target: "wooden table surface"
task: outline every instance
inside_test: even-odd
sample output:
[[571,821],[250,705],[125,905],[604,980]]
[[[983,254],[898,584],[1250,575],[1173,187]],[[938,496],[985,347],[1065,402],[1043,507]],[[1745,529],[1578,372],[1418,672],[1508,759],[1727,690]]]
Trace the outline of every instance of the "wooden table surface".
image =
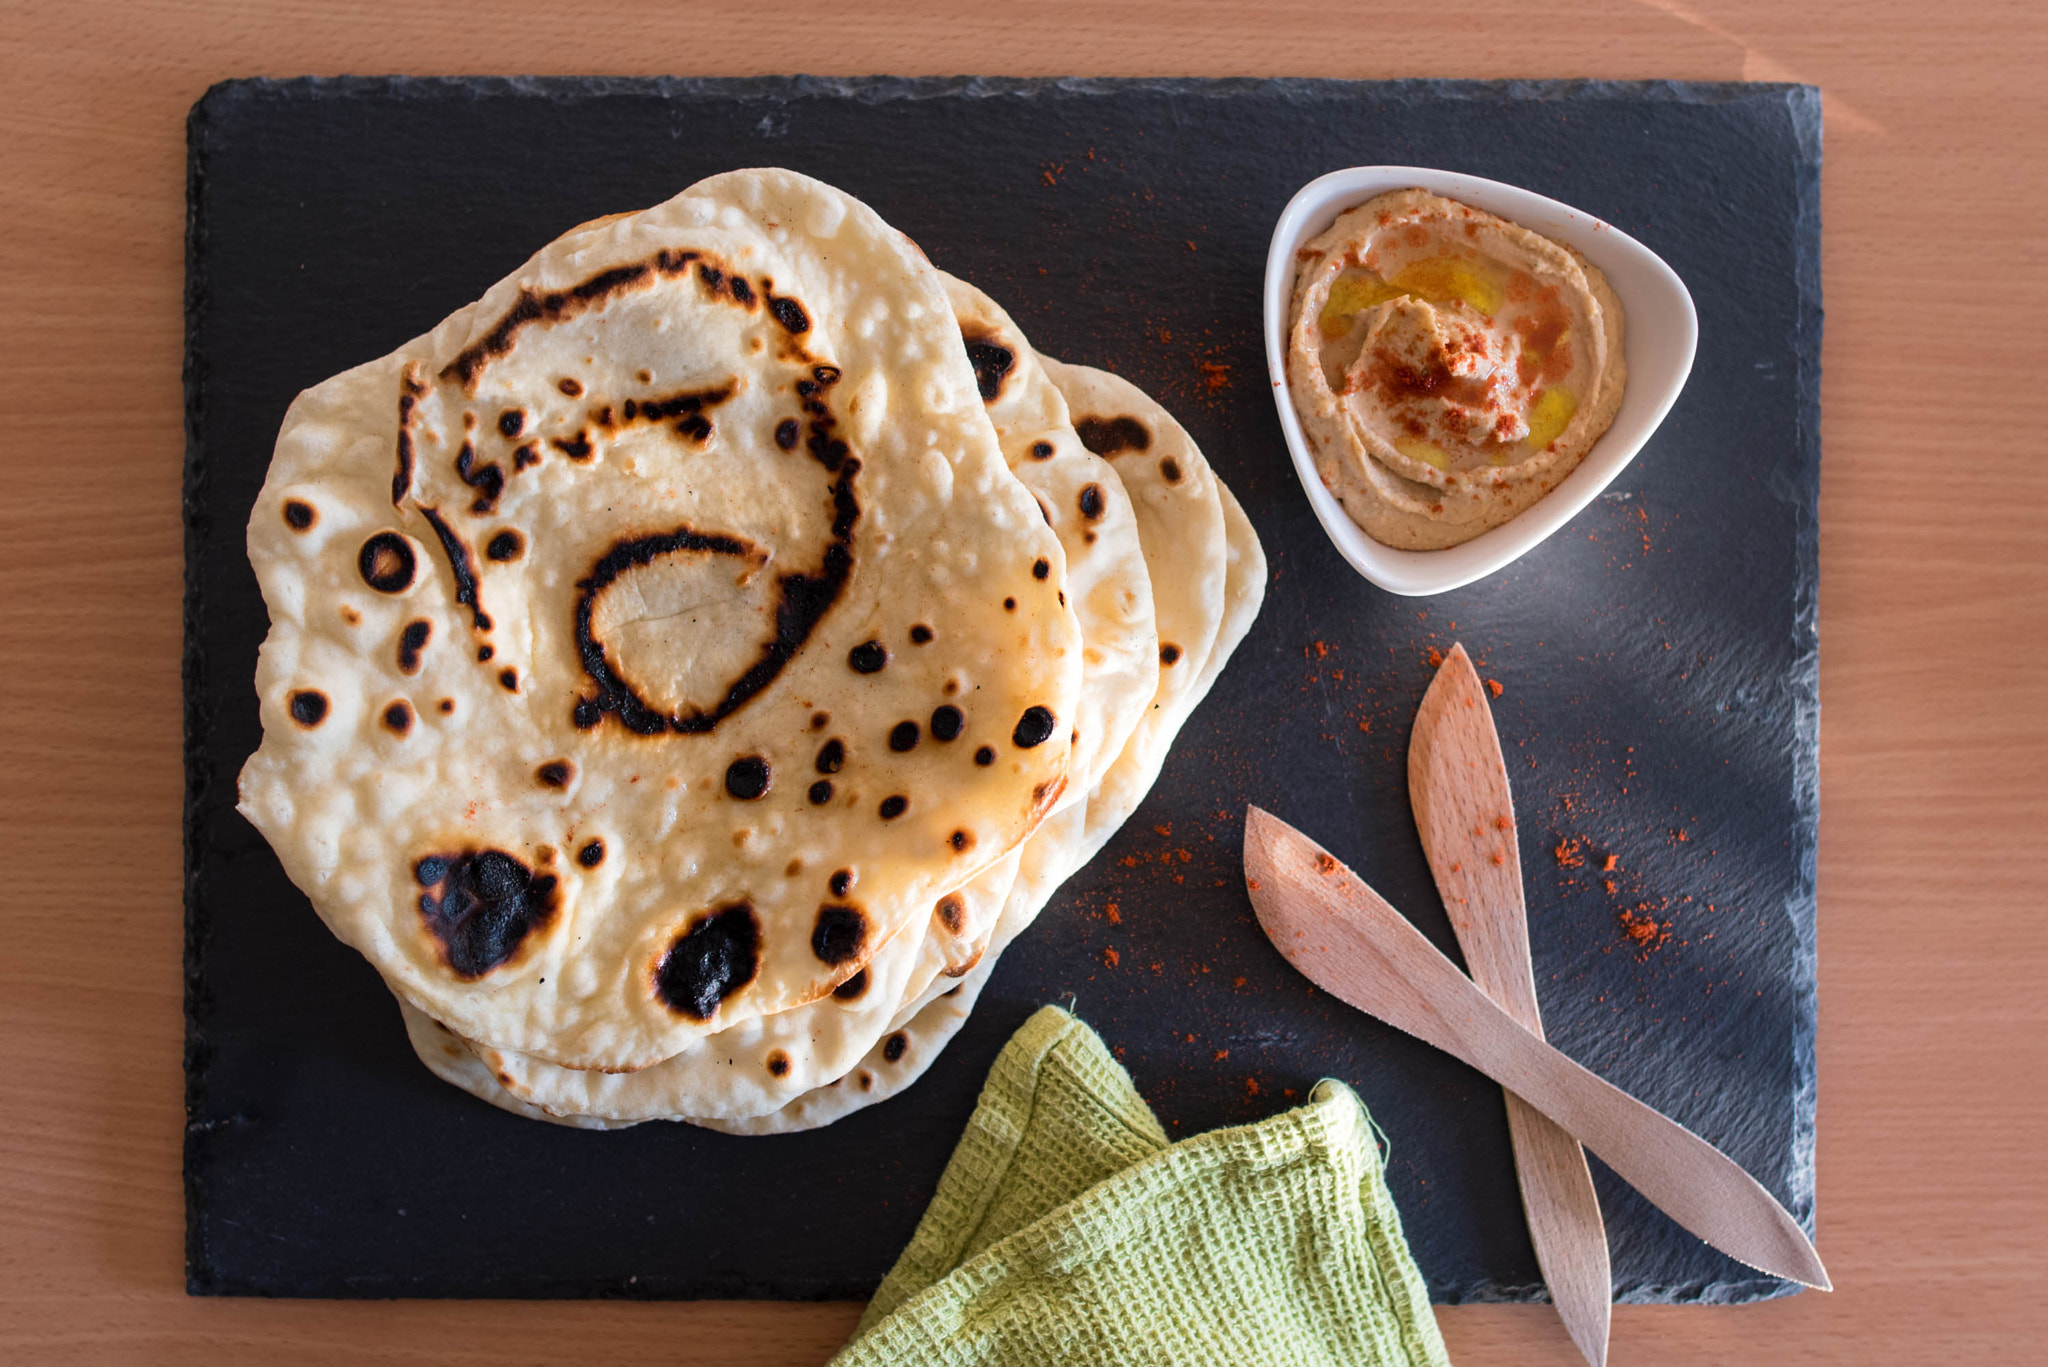
[[[1613,1363],[2021,1361],[2048,1341],[2048,992],[2048,903],[2037,883],[2048,821],[2048,258],[2048,7],[1899,0],[1574,0],[1447,0],[1424,6],[1148,0],[1128,5],[685,4],[160,0],[54,5],[0,6],[0,274],[15,310],[0,334],[7,450],[0,459],[0,845],[8,890],[0,921],[0,1359],[10,1362],[228,1363],[678,1361],[804,1365],[825,1360],[854,1324],[857,1305],[188,1300],[183,1291],[180,834],[181,314],[185,110],[217,78],[318,73],[809,73],[1570,77],[1805,80],[1826,91],[1820,1093],[1818,1243],[1840,1290],[1742,1308],[1620,1307]],[[1439,1317],[1459,1364],[1573,1362],[1547,1307],[1447,1308]]]

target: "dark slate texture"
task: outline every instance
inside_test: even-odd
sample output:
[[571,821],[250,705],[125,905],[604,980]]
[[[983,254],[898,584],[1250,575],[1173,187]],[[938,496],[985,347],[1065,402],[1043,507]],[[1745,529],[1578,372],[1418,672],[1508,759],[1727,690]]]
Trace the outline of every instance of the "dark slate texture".
[[[1810,1223],[1813,1201],[1819,116],[1816,91],[1776,85],[801,80],[357,80],[222,85],[191,115],[188,402],[188,1271],[194,1293],[336,1296],[862,1297],[910,1235],[999,1045],[1039,1002],[1066,1001],[1100,1030],[1176,1134],[1269,1115],[1327,1074],[1354,1083],[1391,1140],[1390,1181],[1433,1295],[1447,1302],[1540,1297],[1497,1091],[1473,1072],[1315,992],[1259,937],[1237,864],[1243,805],[1259,802],[1329,844],[1450,950],[1405,801],[1404,744],[1433,650],[1461,639],[1503,687],[1495,708],[1518,788],[1538,982],[1553,1037],[1566,1051],[1718,1142]],[[436,1082],[412,1057],[392,1003],[367,965],[329,936],[234,804],[234,774],[259,739],[251,672],[267,624],[241,536],[281,416],[296,391],[421,333],[574,223],[659,201],[706,174],[752,164],[786,164],[846,187],[1003,303],[1049,354],[1118,368],[1172,407],[1243,500],[1273,560],[1267,607],[1139,814],[1004,960],[965,1034],[909,1094],[814,1135],[744,1140],[667,1124],[594,1135],[513,1119]],[[1528,186],[1605,217],[1665,256],[1695,294],[1702,340],[1692,381],[1660,433],[1607,493],[1548,543],[1491,580],[1430,601],[1391,598],[1349,573],[1318,529],[1290,469],[1263,374],[1258,306],[1266,239],[1286,198],[1319,172],[1374,161],[1455,168]],[[1702,1247],[1599,1168],[1618,1297],[1640,1301],[1748,1301],[1788,1290]],[[1623,910],[1668,922],[1670,940],[1645,952],[1622,934]]]

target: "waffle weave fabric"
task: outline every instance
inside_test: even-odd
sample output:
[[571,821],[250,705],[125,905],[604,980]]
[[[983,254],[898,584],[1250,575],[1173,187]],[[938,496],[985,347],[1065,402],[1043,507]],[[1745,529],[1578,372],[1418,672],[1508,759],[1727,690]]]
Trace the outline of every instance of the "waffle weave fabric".
[[1449,1367],[1422,1279],[1407,1249],[1365,1110],[1352,1090],[1332,1080],[1318,1084],[1306,1105],[1258,1122],[1172,1143],[1121,1067],[1087,1024],[1048,1006],[1030,1019],[1000,1054],[929,1210],[833,1367],[1048,1364],[1260,1364],[1264,1367]]

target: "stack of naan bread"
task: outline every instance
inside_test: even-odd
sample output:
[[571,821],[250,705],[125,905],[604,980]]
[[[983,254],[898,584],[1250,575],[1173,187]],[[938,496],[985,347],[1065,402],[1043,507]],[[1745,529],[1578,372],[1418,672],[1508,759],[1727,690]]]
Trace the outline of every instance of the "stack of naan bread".
[[843,191],[784,170],[721,174],[652,209],[575,228],[426,336],[302,394],[287,415],[248,539],[273,624],[257,670],[265,741],[241,773],[241,806],[334,932],[373,962],[397,997],[415,1049],[438,1075],[509,1111],[595,1129],[670,1118],[744,1134],[809,1129],[892,1094],[915,1079],[960,1026],[1003,949],[1128,817],[1259,608],[1266,564],[1249,522],[1187,435],[1157,403],[1115,375],[1039,357],[994,301],[934,268],[911,241]]

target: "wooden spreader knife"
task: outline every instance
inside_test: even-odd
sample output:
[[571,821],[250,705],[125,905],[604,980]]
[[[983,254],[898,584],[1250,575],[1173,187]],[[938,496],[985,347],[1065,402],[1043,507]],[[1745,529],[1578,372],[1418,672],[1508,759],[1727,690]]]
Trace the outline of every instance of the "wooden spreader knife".
[[[1462,645],[1454,645],[1420,703],[1408,754],[1409,797],[1426,856],[1473,982],[1521,1026],[1541,1039],[1544,1034],[1533,977],[1512,792],[1483,684]],[[1510,1091],[1504,1096],[1519,1183],[1534,1251],[1553,1302],[1573,1342],[1592,1367],[1604,1367],[1609,1337],[1611,1274],[1602,1214],[1582,1148],[1574,1138]]]
[[1251,806],[1246,819],[1245,866],[1248,890],[1263,931],[1294,967],[1339,999],[1458,1058],[1506,1088],[1570,1133],[1654,1204],[1711,1246],[1767,1274],[1825,1290],[1832,1286],[1814,1249],[1793,1217],[1739,1165],[1695,1134],[1582,1067],[1518,1024],[1396,910],[1333,856],[1277,817]]

